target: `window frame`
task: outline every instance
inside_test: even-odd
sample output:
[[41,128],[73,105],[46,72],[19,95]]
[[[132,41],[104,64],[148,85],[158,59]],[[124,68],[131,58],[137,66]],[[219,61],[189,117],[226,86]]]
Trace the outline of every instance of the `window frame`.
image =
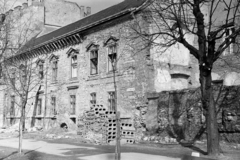
[[16,85],[16,71],[14,69],[11,73],[10,82],[13,88],[15,89]]
[[37,103],[37,113],[38,117],[40,115],[42,115],[42,108],[43,102],[42,104],[43,100],[41,97],[39,97]]
[[1,63],[0,65],[0,79],[4,78],[3,77],[3,71]]
[[108,109],[111,111],[116,111],[116,92],[114,91],[109,91],[108,94]]
[[91,94],[90,92],[90,104],[92,105],[96,105],[97,99],[96,101],[97,96],[96,92],[92,92]]
[[57,111],[56,113],[56,96],[51,96],[51,113],[54,115],[56,115]]
[[15,95],[11,95],[10,98],[11,96],[10,103],[11,103],[10,108],[10,117],[14,117],[15,115]]
[[[90,50],[90,58],[89,56],[90,64],[90,75],[98,75],[99,73],[99,52],[98,54],[99,49],[97,47],[95,48]],[[96,73],[93,73],[94,68],[96,71]],[[93,60],[95,60],[96,64],[94,64]]]
[[52,63],[52,82],[56,82],[57,81],[58,71],[58,60],[53,60]]
[[38,66],[39,72],[39,77],[41,80],[44,79],[44,72],[43,74],[44,70],[44,63],[43,62],[39,62]]
[[[71,77],[72,79],[76,79],[78,76],[78,58],[77,54],[73,54],[71,57]],[[73,71],[74,68],[76,70],[76,74],[74,77],[73,74],[74,72]],[[76,57],[76,58],[75,62],[74,59],[73,61],[74,57]]]
[[70,115],[76,115],[76,94],[70,94]]
[[[234,50],[233,52],[234,48],[234,44],[236,43],[236,39],[232,39],[232,41],[230,45],[224,50],[222,54],[223,54],[223,56],[233,55],[234,53],[233,54]],[[231,26],[226,28],[225,31],[223,38],[223,41],[226,41],[227,43],[231,40],[226,39],[235,31],[235,26],[233,25]]]
[[[115,62],[114,61],[115,65],[114,63],[115,67],[115,73],[118,69],[118,65],[117,67],[118,63],[117,62],[118,54],[118,50],[117,43],[110,43],[112,44],[108,44],[107,47],[107,60],[108,64],[107,62],[108,66],[107,70],[110,74],[111,73],[113,72],[113,68],[111,58],[110,60],[110,55],[114,56]],[[111,55],[110,53],[110,48],[111,48],[114,47],[115,49],[114,48],[115,53],[113,52],[111,52]],[[113,51],[113,49],[111,50],[112,51]]]

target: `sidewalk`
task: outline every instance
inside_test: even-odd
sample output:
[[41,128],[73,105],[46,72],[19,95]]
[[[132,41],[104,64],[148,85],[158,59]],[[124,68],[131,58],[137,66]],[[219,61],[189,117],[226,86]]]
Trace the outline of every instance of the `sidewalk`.
[[[57,143],[49,143],[44,141],[40,141],[29,139],[24,139],[23,142],[23,149],[26,150],[35,151],[53,155],[65,157],[72,156],[76,157],[77,159],[86,160],[114,160],[114,150],[111,150],[112,153],[103,153],[107,151],[104,151],[101,155],[101,151],[97,151],[99,150],[99,148],[92,146],[94,147],[87,146],[73,145]],[[142,153],[132,152],[128,152],[126,153],[122,153],[121,156],[121,160],[145,160],[149,159],[154,160],[181,160],[181,158],[173,158],[164,156],[148,154]],[[0,146],[14,148],[18,148],[18,139],[16,138],[12,138],[8,139],[0,140]],[[70,152],[73,150],[77,150],[80,152],[76,155],[75,152]],[[90,155],[92,151],[93,155]],[[98,152],[98,154],[95,153]]]

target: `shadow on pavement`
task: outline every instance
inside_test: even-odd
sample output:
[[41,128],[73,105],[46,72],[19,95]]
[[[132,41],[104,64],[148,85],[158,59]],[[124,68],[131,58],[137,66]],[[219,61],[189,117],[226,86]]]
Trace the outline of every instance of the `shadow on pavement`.
[[204,155],[208,155],[206,154],[208,153],[199,148],[191,144],[187,144],[181,143],[179,144],[182,145],[184,147],[186,147],[198,152]]
[[215,160],[217,159],[212,159],[200,157],[194,157],[187,155],[184,156],[180,159],[183,160]]
[[[34,160],[38,158],[38,157],[42,157],[41,153],[35,152],[34,151],[30,152],[27,156],[28,160]],[[26,154],[26,153],[25,152],[25,154]]]
[[39,148],[37,148],[33,150],[27,151],[29,152],[24,153],[24,155],[26,155],[35,151],[41,148],[40,146]]
[[10,157],[11,156],[19,152],[15,151],[13,152],[7,156],[0,159],[1,160],[3,160]]

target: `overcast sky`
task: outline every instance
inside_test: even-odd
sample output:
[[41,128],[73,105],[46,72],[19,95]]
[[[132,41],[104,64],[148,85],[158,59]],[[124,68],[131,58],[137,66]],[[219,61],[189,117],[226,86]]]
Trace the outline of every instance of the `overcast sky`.
[[[88,7],[87,6],[91,7],[91,12],[94,13],[98,12],[99,11],[104,9],[121,2],[125,0],[66,0],[64,1],[69,1],[78,3],[79,6],[84,6]],[[11,7],[11,8],[15,6],[20,5],[24,2],[27,2],[27,0],[10,0],[8,1],[14,2],[14,6]]]
[[92,13],[95,13],[99,11],[109,7],[118,3],[122,2],[124,0],[69,0],[67,1],[77,2],[81,7],[81,5],[86,6],[87,6],[91,7],[92,11]]

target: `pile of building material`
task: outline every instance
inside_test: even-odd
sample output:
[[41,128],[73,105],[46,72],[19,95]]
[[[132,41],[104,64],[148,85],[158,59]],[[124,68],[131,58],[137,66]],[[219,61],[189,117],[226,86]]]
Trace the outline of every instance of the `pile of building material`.
[[[117,113],[113,111],[109,111],[101,105],[93,105],[89,111],[84,111],[83,115],[78,118],[78,135],[80,135],[88,139],[93,139],[97,143],[110,143],[116,139],[117,133],[116,114]],[[121,119],[120,118],[121,132],[120,130],[121,136],[121,142],[124,143],[134,143],[134,139],[135,129],[132,124],[128,123],[121,123]]]

